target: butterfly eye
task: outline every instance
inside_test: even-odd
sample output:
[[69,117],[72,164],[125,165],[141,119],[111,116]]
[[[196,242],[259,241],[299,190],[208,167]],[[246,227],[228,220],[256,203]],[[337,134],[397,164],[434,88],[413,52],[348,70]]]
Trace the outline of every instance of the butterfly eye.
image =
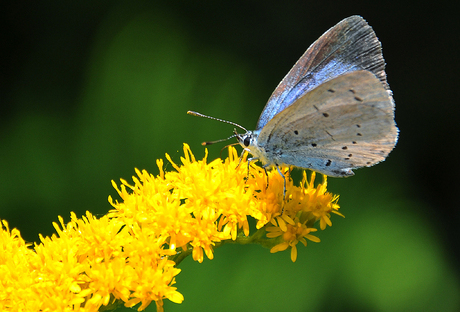
[[248,147],[249,146],[251,141],[250,137],[245,137],[243,142],[244,146]]

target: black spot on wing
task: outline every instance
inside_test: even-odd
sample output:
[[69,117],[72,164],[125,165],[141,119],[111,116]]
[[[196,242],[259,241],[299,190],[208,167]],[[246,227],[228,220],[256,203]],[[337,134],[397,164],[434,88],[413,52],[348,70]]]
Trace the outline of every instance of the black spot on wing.
[[326,166],[330,166],[332,162],[333,161],[329,160],[326,162]]

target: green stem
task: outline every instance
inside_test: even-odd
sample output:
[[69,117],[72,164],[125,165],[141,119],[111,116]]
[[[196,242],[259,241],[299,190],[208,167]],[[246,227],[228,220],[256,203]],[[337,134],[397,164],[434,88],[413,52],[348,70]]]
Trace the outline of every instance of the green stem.
[[175,261],[176,263],[176,267],[188,256],[192,253],[193,249],[193,248],[189,246],[187,250],[183,251],[182,251],[178,253],[172,257],[171,256],[171,260]]
[[[242,245],[253,244],[258,244],[266,248],[271,248],[276,245],[280,241],[277,239],[267,239],[265,236],[266,232],[264,228],[257,230],[253,235],[249,236],[245,236],[242,231],[238,233],[236,240],[229,239],[219,242],[215,244],[214,249],[221,246],[225,244],[238,244]],[[180,252],[171,258],[171,260],[175,261],[177,266],[188,256],[192,253],[193,249],[190,245],[187,250]]]

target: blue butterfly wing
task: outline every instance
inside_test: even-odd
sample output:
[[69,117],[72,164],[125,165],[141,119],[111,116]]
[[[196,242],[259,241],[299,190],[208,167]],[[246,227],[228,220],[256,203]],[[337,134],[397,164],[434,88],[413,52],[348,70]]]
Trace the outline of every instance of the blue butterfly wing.
[[290,105],[305,93],[325,82],[348,72],[359,70],[367,70],[372,72],[382,83],[391,96],[391,92],[386,81],[385,64],[381,50],[381,45],[373,30],[361,16],[352,16],[343,20],[326,32],[310,46],[276,88],[263,110],[257,123],[256,130],[260,130],[278,113]]

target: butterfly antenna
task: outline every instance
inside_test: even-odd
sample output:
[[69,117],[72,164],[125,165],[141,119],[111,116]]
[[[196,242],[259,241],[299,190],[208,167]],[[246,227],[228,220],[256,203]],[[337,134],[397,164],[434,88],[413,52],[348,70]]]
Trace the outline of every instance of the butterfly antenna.
[[[213,117],[201,114],[201,113],[196,112],[192,111],[188,111],[187,114],[194,116],[206,118],[219,121],[225,123],[233,125],[247,132],[248,130],[236,123]],[[215,142],[219,142],[224,140],[220,140],[218,141],[213,141]],[[228,139],[235,137],[233,136],[229,138]]]
[[[204,146],[214,144],[220,142],[226,141],[236,136],[236,134],[233,134],[233,135],[225,139],[223,139],[212,141],[202,142],[203,147]],[[238,144],[240,143],[235,143]],[[233,145],[232,143],[231,145]]]

